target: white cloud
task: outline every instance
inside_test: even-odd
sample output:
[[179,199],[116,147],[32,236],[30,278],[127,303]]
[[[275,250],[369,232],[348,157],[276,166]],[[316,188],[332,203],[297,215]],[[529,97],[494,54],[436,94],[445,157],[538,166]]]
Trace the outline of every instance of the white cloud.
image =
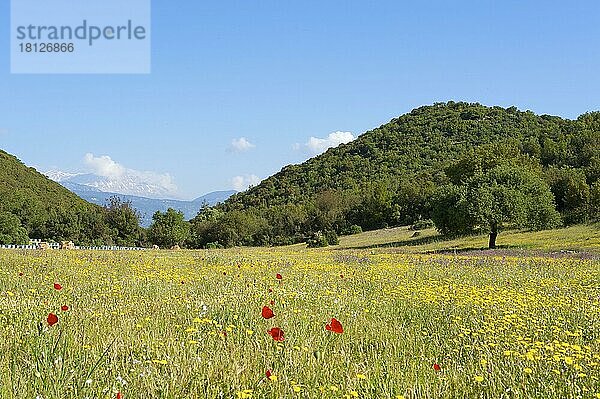
[[121,178],[125,174],[126,170],[123,166],[114,161],[107,155],[96,157],[92,153],[87,153],[84,157],[84,164],[92,170],[94,174],[103,177],[117,179]]
[[252,175],[236,176],[231,179],[231,183],[234,190],[239,191],[244,191],[251,186],[255,186],[261,182],[261,180],[257,175],[251,174]]
[[84,156],[84,164],[91,173],[104,179],[97,181],[84,182],[84,184],[106,191],[110,191],[123,194],[138,195],[161,198],[166,196],[177,197],[178,193],[178,188],[174,181],[173,177],[167,173],[160,173],[153,171],[142,171],[128,168],[117,162],[107,155],[99,156],[89,153]]
[[320,154],[324,152],[328,149],[334,147],[353,141],[355,138],[351,132],[346,132],[338,131],[330,134],[325,138],[311,137],[309,139],[305,144],[297,144],[293,147],[296,149],[303,149],[311,155],[316,155]]
[[249,141],[244,137],[240,137],[232,140],[230,145],[229,150],[233,152],[244,152],[256,147],[256,146]]

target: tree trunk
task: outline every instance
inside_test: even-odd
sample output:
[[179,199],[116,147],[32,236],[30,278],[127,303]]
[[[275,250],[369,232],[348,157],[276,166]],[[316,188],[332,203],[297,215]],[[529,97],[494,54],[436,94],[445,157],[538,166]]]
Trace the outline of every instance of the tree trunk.
[[498,233],[497,226],[493,225],[489,235],[489,249],[495,249],[496,247],[496,240]]

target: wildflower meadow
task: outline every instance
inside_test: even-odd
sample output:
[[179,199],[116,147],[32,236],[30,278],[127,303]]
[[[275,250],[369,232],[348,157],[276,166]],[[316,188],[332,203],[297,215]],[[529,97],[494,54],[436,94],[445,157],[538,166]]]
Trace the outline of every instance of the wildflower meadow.
[[593,256],[587,258],[562,256],[428,255],[395,253],[391,251],[283,248],[188,251],[101,252],[71,251],[26,252],[0,251],[0,398],[374,398],[600,398],[600,260]]

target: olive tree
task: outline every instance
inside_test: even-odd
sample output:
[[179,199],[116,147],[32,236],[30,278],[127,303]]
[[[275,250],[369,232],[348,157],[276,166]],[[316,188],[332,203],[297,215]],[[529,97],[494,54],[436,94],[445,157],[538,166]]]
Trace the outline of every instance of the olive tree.
[[497,235],[504,227],[521,228],[529,228],[533,230],[549,229],[560,224],[560,216],[555,208],[553,195],[548,186],[539,173],[528,165],[512,161],[500,160],[496,162],[480,162],[482,158],[474,157],[469,161],[461,160],[462,164],[471,163],[469,167],[460,168],[456,167],[452,168],[454,174],[451,179],[453,182],[438,189],[433,200],[432,218],[438,230],[444,235],[459,235],[477,233],[489,233],[489,248],[495,248]]

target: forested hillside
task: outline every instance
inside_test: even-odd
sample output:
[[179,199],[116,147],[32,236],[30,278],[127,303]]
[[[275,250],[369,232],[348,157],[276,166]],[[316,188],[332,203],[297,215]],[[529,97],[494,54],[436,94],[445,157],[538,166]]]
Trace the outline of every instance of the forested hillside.
[[448,102],[419,108],[360,136],[353,142],[332,149],[299,165],[292,165],[245,192],[236,194],[224,203],[213,207],[206,206],[188,224],[183,214],[172,209],[154,214],[152,226],[147,230],[139,227],[139,215],[129,203],[113,198],[103,207],[87,203],[5,152],[0,153],[0,243],[25,242],[27,237],[74,241],[80,244],[96,244],[182,246],[197,248],[243,245],[281,245],[306,241],[311,247],[335,244],[339,235],[392,226],[413,225],[414,230],[434,225],[443,234],[453,236],[476,233],[489,233],[491,248],[502,229],[513,228],[539,230],[600,220],[600,112],[587,113],[574,120],[519,111],[515,108],[488,107],[477,104]]
[[0,243],[27,243],[29,238],[53,239],[57,241],[64,240],[71,240],[79,244],[133,244],[141,239],[141,232],[138,225],[139,219],[127,204],[114,203],[107,207],[102,207],[88,203],[59,184],[52,181],[32,168],[25,165],[14,156],[0,150]]
[[[192,222],[193,244],[199,246],[215,243],[224,245],[259,244],[284,244],[308,239],[323,240],[323,236],[395,225],[431,222],[442,196],[452,184],[466,184],[459,191],[469,192],[463,200],[472,204],[473,186],[477,184],[501,186],[503,195],[522,191],[518,185],[526,183],[533,196],[521,198],[524,208],[520,210],[506,209],[503,216],[491,222],[505,226],[545,228],[588,221],[597,217],[598,181],[600,174],[600,112],[589,113],[572,120],[520,111],[515,108],[489,107],[478,104],[448,102],[421,107],[360,136],[355,141],[332,149],[299,165],[292,165],[247,191],[233,196],[221,206],[205,210]],[[490,222],[482,207],[501,207],[502,203],[478,203],[477,209],[468,209],[464,227],[446,229],[449,234],[488,229]],[[532,215],[533,209],[524,210],[541,199],[561,215],[544,214],[548,221],[532,226],[519,222]],[[506,176],[510,170],[524,171],[519,178]],[[458,170],[469,174],[462,179],[456,176]],[[498,190],[485,195],[500,196]],[[504,177],[498,177],[499,170],[504,170]]]

